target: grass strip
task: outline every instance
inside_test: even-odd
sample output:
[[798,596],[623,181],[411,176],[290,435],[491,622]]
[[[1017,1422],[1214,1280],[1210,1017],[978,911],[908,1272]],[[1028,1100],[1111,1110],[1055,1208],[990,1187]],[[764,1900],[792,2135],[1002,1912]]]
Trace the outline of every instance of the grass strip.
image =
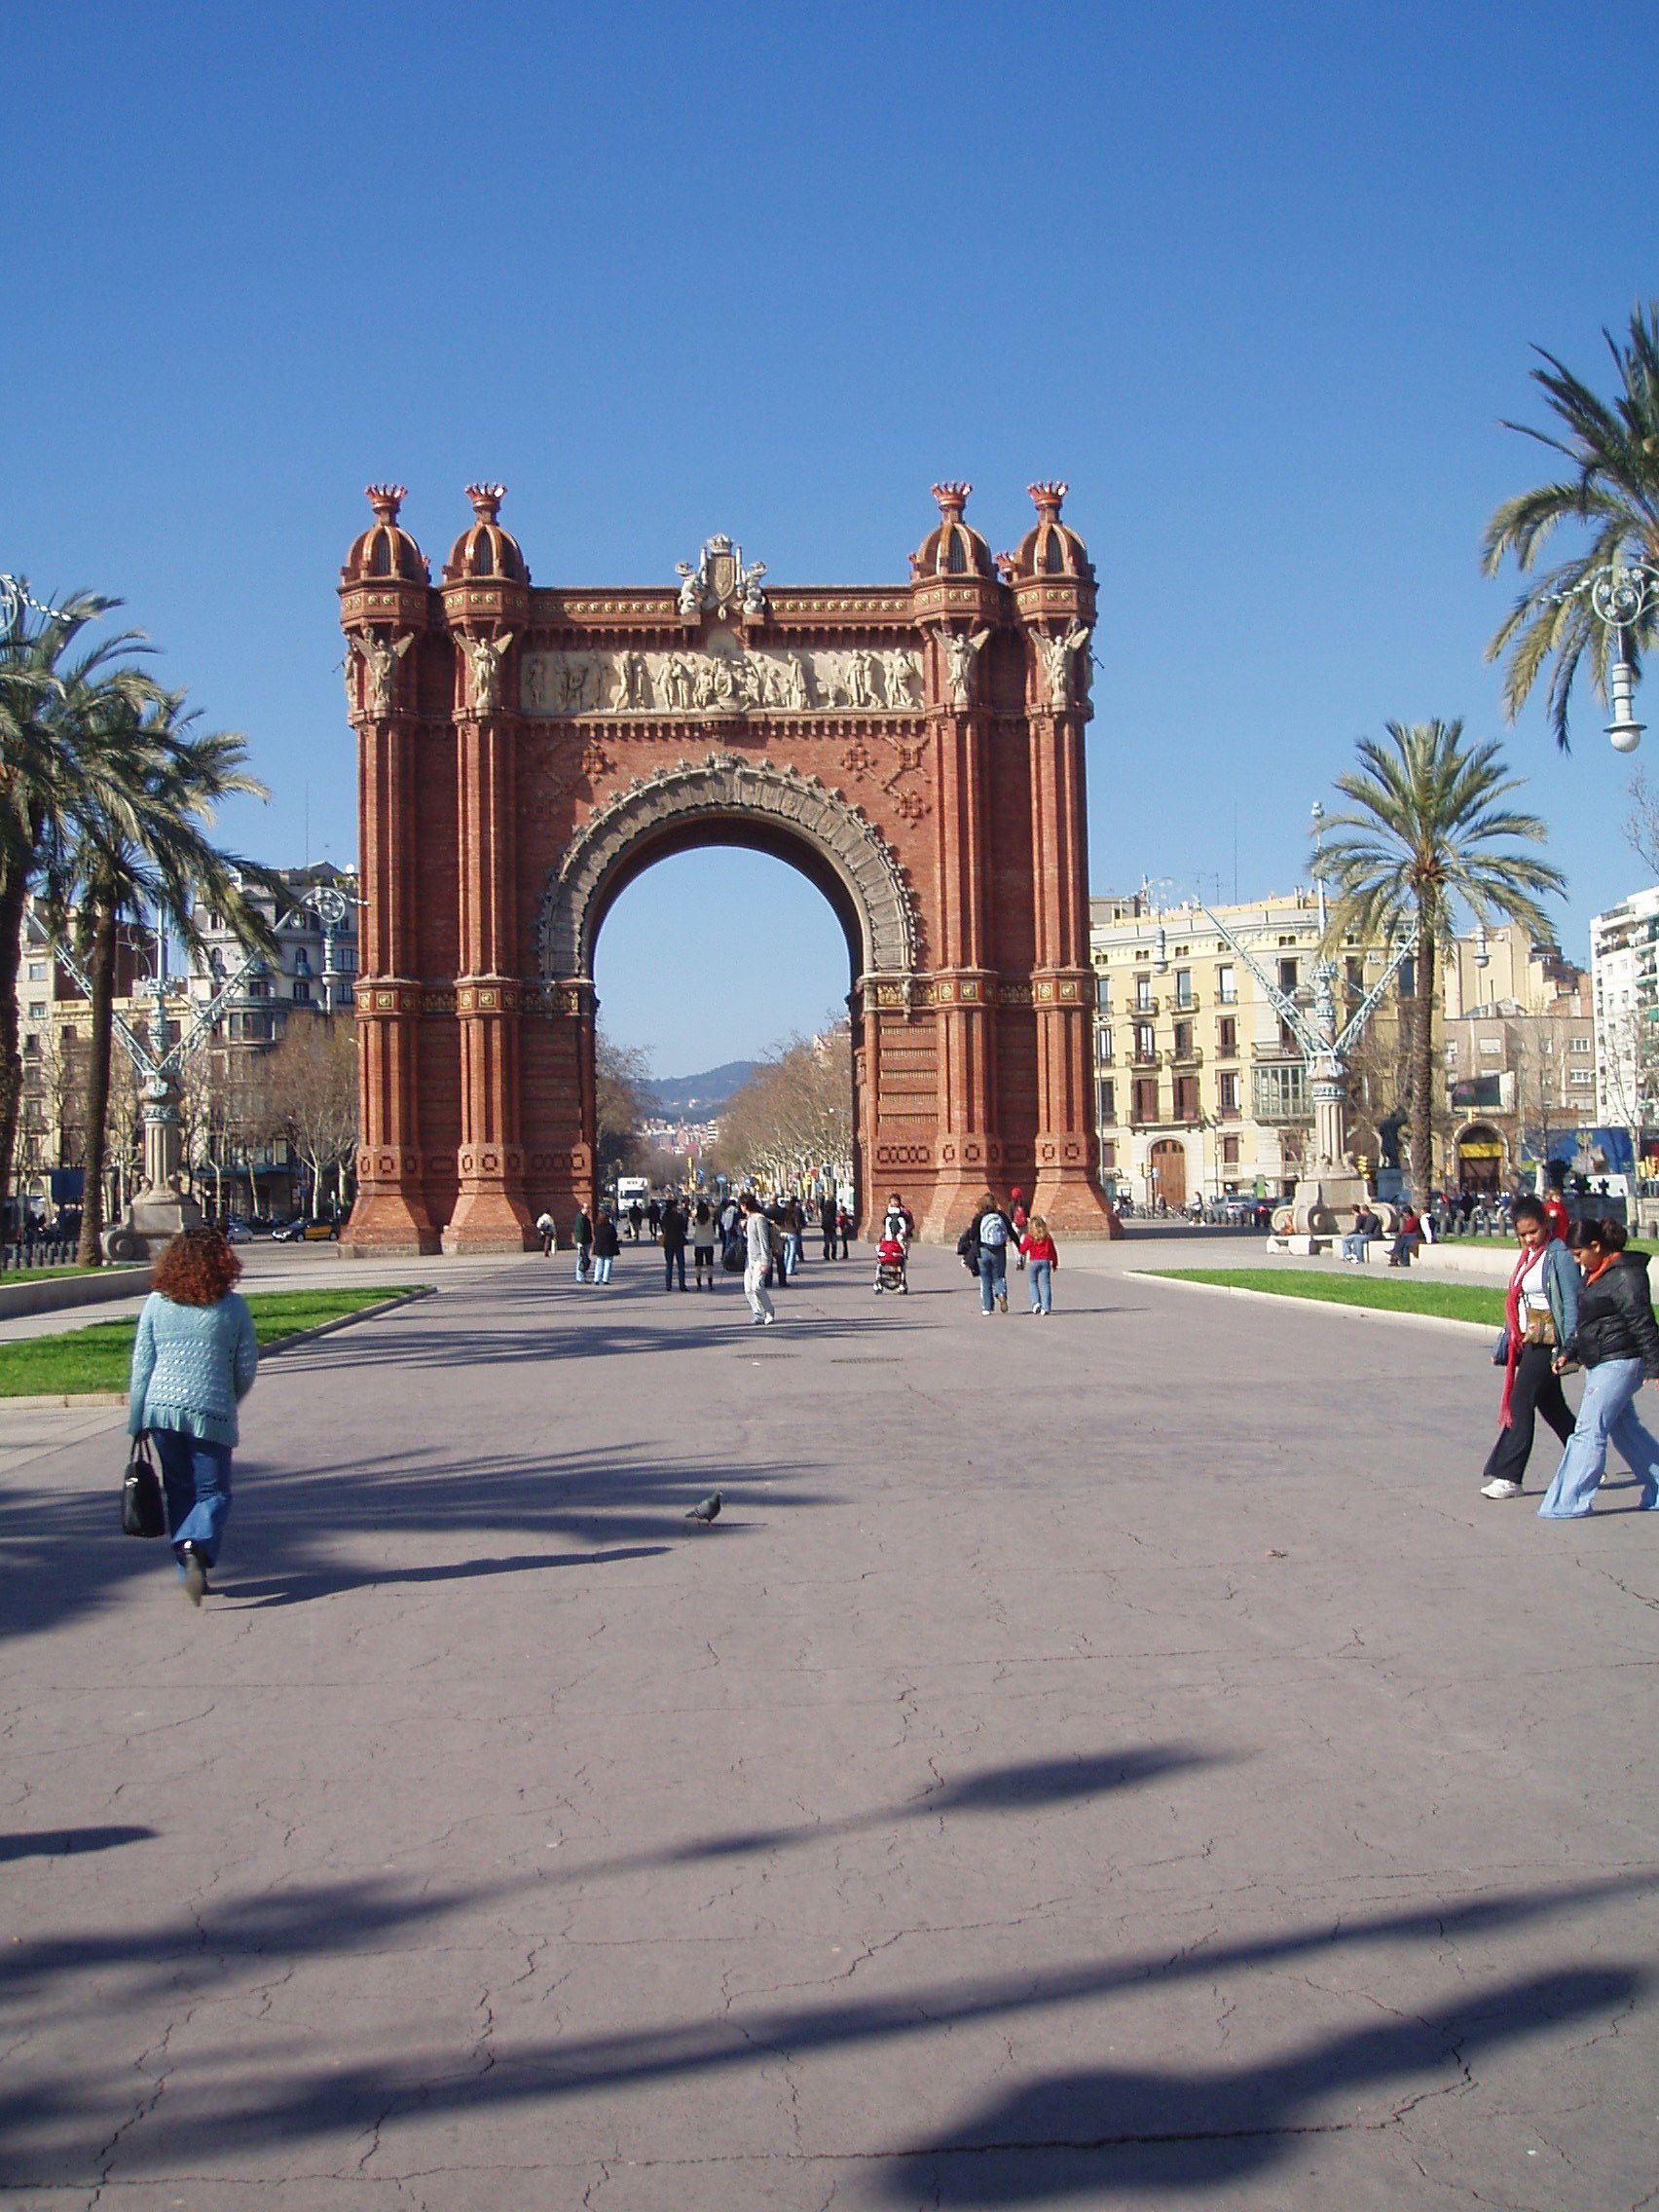
[[1505,1295],[1501,1289],[1395,1277],[1373,1279],[1364,1276],[1333,1275],[1309,1270],[1271,1269],[1214,1270],[1139,1270],[1161,1277],[1356,1308],[1489,1324],[1495,1330],[1503,1326]]
[[[61,1334],[0,1345],[0,1398],[126,1391],[137,1321],[130,1318],[103,1322]],[[407,1295],[412,1285],[249,1294],[247,1300],[261,1348],[390,1299]]]
[[0,1287],[45,1280],[63,1280],[92,1273],[114,1272],[110,1269],[71,1266],[17,1269],[8,1268],[0,1272]]

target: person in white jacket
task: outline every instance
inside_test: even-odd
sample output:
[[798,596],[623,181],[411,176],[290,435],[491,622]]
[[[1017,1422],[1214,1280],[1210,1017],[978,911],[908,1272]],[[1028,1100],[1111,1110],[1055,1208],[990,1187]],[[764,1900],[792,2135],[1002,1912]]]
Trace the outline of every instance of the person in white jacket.
[[764,1279],[771,1263],[771,1231],[769,1222],[753,1193],[745,1192],[740,1202],[746,1226],[746,1263],[744,1274],[744,1288],[752,1312],[752,1325],[769,1325],[777,1318]]

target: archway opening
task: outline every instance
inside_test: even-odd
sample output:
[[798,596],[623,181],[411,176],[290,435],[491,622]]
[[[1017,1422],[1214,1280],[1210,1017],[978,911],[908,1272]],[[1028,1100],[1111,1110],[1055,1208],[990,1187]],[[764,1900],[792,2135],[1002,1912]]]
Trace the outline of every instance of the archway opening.
[[[602,1186],[624,1169],[655,1186],[670,1182],[714,1190],[721,1179],[825,1191],[856,1190],[856,1026],[852,990],[864,964],[860,919],[843,884],[811,849],[757,824],[704,820],[675,825],[632,849],[604,884],[589,920],[599,1030],[596,1170]],[[644,1096],[640,1136],[625,1148],[614,1125],[630,1088]],[[827,1125],[842,1138],[815,1146],[805,1131]],[[785,1128],[792,1100],[802,1128]]]

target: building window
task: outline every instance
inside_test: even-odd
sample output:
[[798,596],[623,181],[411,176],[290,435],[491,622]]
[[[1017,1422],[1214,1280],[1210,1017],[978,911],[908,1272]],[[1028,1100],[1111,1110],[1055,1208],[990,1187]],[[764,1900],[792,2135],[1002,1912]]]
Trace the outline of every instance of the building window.
[[1184,1076],[1175,1078],[1174,1088],[1174,1110],[1176,1122],[1196,1123],[1199,1119],[1198,1086],[1197,1077]]
[[1149,1011],[1154,1007],[1151,978],[1149,975],[1138,975],[1135,978],[1135,1003],[1138,1010]]
[[25,1057],[38,1057],[41,1048],[41,1040],[37,1034],[31,1033],[25,1035],[23,1045],[23,1052]]
[[44,983],[47,979],[47,965],[43,962],[28,964],[27,978],[30,983]]
[[1237,1050],[1235,1017],[1226,1015],[1218,1021],[1218,1052],[1220,1057],[1229,1058],[1235,1056]]
[[312,996],[311,985],[307,980],[300,979],[293,983],[292,994],[294,1002],[309,1004]]
[[1175,972],[1175,1002],[1178,1008],[1190,1009],[1194,1003],[1191,971],[1187,969],[1180,969]]
[[1287,995],[1293,994],[1298,989],[1299,976],[1299,964],[1296,958],[1280,958],[1278,962],[1278,986],[1281,992]]
[[1097,1010],[1103,1015],[1109,1015],[1111,1012],[1111,977],[1102,975],[1097,980]]
[[30,1019],[40,1021],[45,1020],[48,1012],[46,1001],[30,1002],[28,1011]]
[[1114,1054],[1113,1031],[1107,1026],[1102,1026],[1097,1030],[1098,1046],[1098,1059],[1100,1066],[1112,1065]]
[[1223,1136],[1221,1143],[1221,1154],[1223,1164],[1227,1166],[1235,1166],[1239,1163],[1240,1154],[1240,1138],[1236,1135]]
[[1135,1079],[1133,1089],[1133,1119],[1140,1124],[1156,1123],[1158,1116],[1158,1085],[1155,1078]]
[[1225,1005],[1235,1005],[1237,1000],[1235,970],[1233,964],[1225,963],[1218,966],[1216,973],[1218,1002]]
[[296,975],[309,976],[311,972],[309,953],[305,948],[299,948],[295,954],[295,966],[294,971]]
[[1568,1048],[1570,1054],[1588,1054],[1592,1049],[1592,1040],[1589,1036],[1575,1035],[1569,1039]]
[[1365,995],[1362,958],[1351,956],[1346,958],[1345,965],[1346,981],[1349,995],[1357,1000]]
[[1174,1057],[1179,1061],[1190,1060],[1193,1051],[1194,1024],[1189,1020],[1179,1020],[1174,1025]]
[[1223,1114],[1237,1114],[1241,1108],[1241,1077],[1235,1073],[1227,1073],[1218,1077],[1218,1099],[1219,1111]]
[[1259,1064],[1253,1071],[1255,1087],[1255,1119],[1278,1124],[1310,1120],[1310,1106],[1306,1066],[1303,1062]]
[[264,999],[270,997],[271,987],[268,981],[263,979],[253,979],[247,985],[247,996],[251,999]]
[[1117,1146],[1115,1141],[1103,1141],[1101,1149],[1102,1158],[1101,1162],[1103,1171],[1114,1172],[1117,1166]]
[[1099,1119],[1103,1125],[1114,1125],[1117,1120],[1115,1100],[1115,1083],[1107,1080],[1099,1086]]
[[1502,1051],[1502,1041],[1498,1039],[1480,1039],[1478,1043],[1478,1051],[1481,1056],[1499,1056]]
[[1281,1050],[1293,1051],[1299,1050],[1294,1033],[1287,1022],[1281,1017],[1278,1023],[1278,1042]]
[[1456,1041],[1449,1041],[1446,1047],[1445,1053],[1445,1063],[1448,1068],[1456,1068],[1458,1060],[1458,1047]]
[[1594,1085],[1594,1073],[1588,1070],[1573,1069],[1568,1072],[1568,1083],[1573,1088],[1588,1088]]
[[1137,1022],[1134,1026],[1134,1051],[1136,1061],[1149,1064],[1156,1057],[1155,1030],[1153,1024]]

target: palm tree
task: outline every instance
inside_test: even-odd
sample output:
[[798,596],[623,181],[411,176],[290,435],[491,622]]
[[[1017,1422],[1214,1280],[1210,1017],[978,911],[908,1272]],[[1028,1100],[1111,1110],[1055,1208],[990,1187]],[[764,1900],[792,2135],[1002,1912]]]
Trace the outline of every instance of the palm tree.
[[107,782],[108,755],[98,735],[113,701],[137,702],[149,688],[138,671],[120,662],[144,648],[141,633],[119,632],[89,647],[83,641],[87,626],[121,603],[90,594],[75,594],[62,608],[36,620],[20,596],[0,635],[0,1221],[9,1192],[23,1086],[17,985],[27,898],[50,835],[66,820],[71,806],[91,800]]
[[268,890],[265,871],[218,849],[205,834],[217,803],[230,794],[269,795],[244,767],[246,744],[238,734],[196,732],[182,694],[155,690],[143,703],[112,697],[97,722],[96,740],[109,772],[81,793],[49,832],[44,876],[47,921],[55,934],[74,934],[88,970],[91,992],[85,1183],[79,1260],[85,1266],[99,1265],[118,952],[124,922],[153,916],[155,926],[177,935],[193,949],[204,950],[196,915],[202,902],[222,913],[243,942],[276,958],[278,950],[274,932],[247,896],[248,881]]
[[1560,523],[1578,522],[1591,529],[1591,543],[1580,556],[1541,575],[1525,591],[1488,647],[1489,660],[1508,655],[1503,678],[1503,701],[1510,721],[1516,719],[1546,661],[1555,660],[1548,692],[1549,718],[1561,747],[1567,750],[1568,696],[1585,656],[1596,692],[1606,699],[1609,655],[1622,648],[1634,665],[1659,633],[1659,602],[1622,633],[1610,631],[1590,607],[1589,581],[1596,571],[1636,557],[1659,566],[1659,302],[1633,312],[1627,344],[1604,331],[1621,385],[1615,398],[1605,402],[1552,355],[1537,349],[1545,366],[1531,371],[1566,434],[1505,424],[1566,458],[1573,473],[1506,500],[1491,518],[1483,542],[1483,569],[1494,575],[1510,553],[1526,574]]
[[1521,781],[1506,774],[1496,742],[1463,748],[1462,722],[1437,720],[1419,725],[1386,724],[1387,744],[1364,738],[1357,747],[1360,768],[1336,780],[1354,811],[1331,818],[1320,866],[1334,899],[1327,941],[1333,945],[1350,933],[1369,942],[1387,942],[1414,925],[1418,928],[1410,1048],[1410,1117],[1413,1193],[1419,1206],[1429,1199],[1434,1069],[1432,1033],[1438,952],[1452,936],[1459,903],[1483,923],[1501,916],[1526,928],[1539,944],[1553,941],[1553,933],[1537,900],[1565,892],[1565,879],[1555,867],[1513,847],[1510,840],[1540,846],[1548,835],[1543,822],[1505,804]]

